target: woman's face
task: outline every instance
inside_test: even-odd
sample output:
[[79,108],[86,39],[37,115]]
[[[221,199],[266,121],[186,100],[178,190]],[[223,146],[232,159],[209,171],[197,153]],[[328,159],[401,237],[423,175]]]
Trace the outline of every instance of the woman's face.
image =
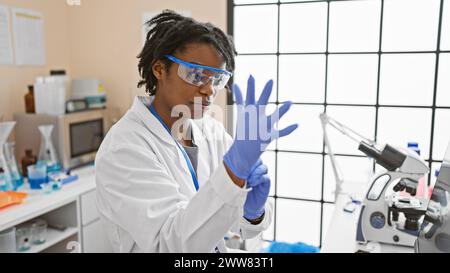
[[[153,67],[153,73],[158,80],[156,93],[159,103],[163,103],[166,108],[171,111],[178,105],[187,106],[191,112],[191,118],[201,118],[208,109],[217,94],[217,90],[213,88],[211,81],[201,86],[196,86],[188,83],[178,76],[178,63],[172,62],[169,71],[163,70],[164,64],[159,61]],[[186,62],[212,67],[220,69],[225,69],[225,62],[216,49],[212,45],[205,43],[192,43],[187,45],[183,51],[173,53],[173,56]],[[209,73],[210,71],[206,71],[203,73]],[[211,75],[215,74],[211,72]]]

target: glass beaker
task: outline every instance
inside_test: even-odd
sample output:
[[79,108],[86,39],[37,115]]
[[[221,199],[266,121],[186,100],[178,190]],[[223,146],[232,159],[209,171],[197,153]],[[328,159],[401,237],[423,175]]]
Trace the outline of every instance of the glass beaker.
[[14,192],[15,191],[24,184],[23,180],[23,176],[21,174],[19,170],[19,166],[15,156],[15,144],[13,143],[5,143],[4,146],[5,158],[7,166],[8,165],[11,177],[11,181],[13,188]]
[[36,219],[31,225],[31,233],[32,243],[37,245],[45,243],[47,238],[47,223],[45,220],[41,219]]
[[31,229],[27,226],[21,226],[16,229],[16,239],[17,251],[22,252],[28,251],[31,247]]
[[5,191],[12,190],[13,188],[12,180],[11,171],[8,164],[7,163],[4,149],[4,145],[6,142],[15,125],[15,122],[1,122],[0,125],[0,191]]
[[3,231],[0,232],[0,253],[12,253],[16,252],[16,231],[15,227],[14,227],[7,230]]
[[37,165],[32,165],[27,167],[28,173],[28,181],[30,185],[30,188],[34,190],[39,190],[41,189],[41,185],[48,182],[47,173],[47,167],[46,163],[41,161],[36,164]]
[[49,173],[54,172],[58,172],[60,169],[60,165],[57,158],[56,151],[53,144],[52,139],[52,132],[54,128],[54,125],[42,125],[38,127],[41,134],[41,143],[39,155],[38,160],[41,161],[45,161],[47,165],[47,172]]

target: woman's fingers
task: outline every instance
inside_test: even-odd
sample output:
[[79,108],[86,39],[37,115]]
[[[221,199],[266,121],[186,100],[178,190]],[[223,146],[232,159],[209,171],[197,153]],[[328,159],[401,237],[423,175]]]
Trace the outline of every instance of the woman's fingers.
[[289,126],[286,128],[282,130],[279,130],[278,133],[278,138],[280,138],[286,136],[290,134],[294,131],[299,127],[298,124],[294,124],[294,125]]
[[260,97],[258,101],[258,105],[267,105],[272,92],[273,86],[273,80],[271,80],[267,82]]
[[255,103],[255,80],[253,76],[251,74],[248,80],[247,90],[246,105],[254,105]]
[[238,105],[243,105],[243,100],[242,93],[238,85],[237,84],[233,84],[233,89],[232,87],[233,92],[234,100],[235,98],[235,103]]

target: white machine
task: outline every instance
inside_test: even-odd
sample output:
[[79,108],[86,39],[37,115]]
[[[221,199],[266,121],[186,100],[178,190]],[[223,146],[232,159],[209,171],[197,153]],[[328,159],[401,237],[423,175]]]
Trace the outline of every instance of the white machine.
[[450,212],[449,208],[450,194],[450,143],[449,143],[439,174],[432,193],[421,229],[420,233],[415,245],[415,251],[423,253],[450,253]]
[[416,197],[416,191],[419,180],[424,178],[429,172],[428,166],[415,152],[405,149],[395,148],[389,145],[382,147],[375,142],[360,135],[348,127],[338,122],[325,114],[320,115],[324,132],[325,143],[329,151],[336,179],[336,196],[342,189],[342,182],[341,175],[330,146],[326,126],[329,125],[360,144],[358,149],[387,170],[377,173],[371,180],[363,201],[358,223],[356,240],[361,243],[376,242],[408,246],[414,246],[427,208],[428,202],[426,194],[420,198]]
[[[361,143],[359,149],[376,160],[376,162],[386,168],[387,170],[375,175],[371,182],[363,203],[357,229],[357,241],[364,243],[372,241],[409,246],[413,246],[418,236],[421,223],[427,209],[428,200],[426,195],[420,198],[416,197],[416,191],[419,180],[424,178],[429,172],[429,169],[425,162],[415,153],[405,149],[399,150],[387,144],[381,151],[371,146],[365,146],[365,143]],[[409,195],[402,196],[401,193],[405,190]]]

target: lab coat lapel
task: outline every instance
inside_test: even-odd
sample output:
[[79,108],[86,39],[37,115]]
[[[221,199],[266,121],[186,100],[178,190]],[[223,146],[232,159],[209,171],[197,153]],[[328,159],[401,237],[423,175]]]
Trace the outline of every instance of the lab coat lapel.
[[140,96],[135,98],[135,100],[131,110],[135,112],[148,129],[154,135],[159,139],[166,144],[166,149],[169,148],[175,150],[179,158],[168,159],[172,162],[177,166],[181,167],[183,171],[178,171],[179,175],[181,175],[193,193],[197,192],[196,191],[189,168],[183,155],[179,148],[170,134],[157,118],[150,112],[149,107],[155,97],[144,97]]
[[135,112],[140,118],[143,123],[155,136],[165,143],[171,146],[177,146],[169,133],[154,115],[150,112],[149,107],[155,97],[147,97],[139,96],[135,98],[131,111]]
[[[214,155],[216,153],[212,146],[212,142],[208,133],[205,128],[205,123],[208,123],[208,117],[204,117],[203,119],[191,120],[191,124],[192,128],[193,136],[195,143],[199,148],[198,169],[198,173],[200,185],[204,184],[205,181],[209,179],[209,177],[217,167],[218,165],[217,161]],[[208,170],[205,168],[209,168]]]

